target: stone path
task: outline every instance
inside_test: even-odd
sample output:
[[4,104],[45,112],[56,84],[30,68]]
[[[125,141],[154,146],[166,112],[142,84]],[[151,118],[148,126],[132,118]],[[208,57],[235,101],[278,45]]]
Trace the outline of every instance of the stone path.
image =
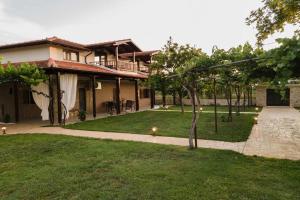
[[264,107],[258,118],[258,124],[254,126],[254,127],[250,136],[246,143],[243,153],[247,155],[255,155],[267,157],[287,159],[300,160],[300,112],[294,108],[284,107]]

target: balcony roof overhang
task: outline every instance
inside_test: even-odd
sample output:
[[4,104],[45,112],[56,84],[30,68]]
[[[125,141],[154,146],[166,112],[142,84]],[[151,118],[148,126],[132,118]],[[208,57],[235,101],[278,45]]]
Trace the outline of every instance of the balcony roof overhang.
[[93,50],[97,52],[101,52],[102,50],[106,50],[112,53],[116,52],[115,51],[115,49],[118,45],[118,50],[120,54],[125,53],[134,52],[142,52],[142,50],[130,39],[125,39],[121,40],[118,40],[106,42],[98,43],[93,44],[85,45],[85,47]]
[[[47,72],[52,72],[56,71],[72,73],[81,74],[95,75],[102,76],[117,77],[128,78],[145,79],[149,76],[143,73],[129,72],[128,72],[111,69],[101,66],[97,66],[93,65],[78,63],[65,61],[61,61],[55,60],[51,58],[47,60],[37,61],[26,62],[24,63],[34,64],[38,67],[45,70]],[[23,62],[18,63],[11,63],[12,65],[17,66],[18,66],[25,62]],[[1,66],[7,67],[8,65],[9,64],[4,64]]]
[[120,57],[123,58],[133,59],[135,56],[135,59],[139,59],[144,61],[146,62],[151,61],[153,55],[157,54],[158,52],[159,54],[159,50],[154,50],[152,51],[147,51],[139,52],[135,52],[119,54]]

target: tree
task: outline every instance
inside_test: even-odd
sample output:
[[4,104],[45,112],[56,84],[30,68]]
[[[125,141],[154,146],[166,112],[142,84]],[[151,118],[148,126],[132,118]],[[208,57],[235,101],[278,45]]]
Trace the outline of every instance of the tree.
[[154,56],[152,65],[151,66],[152,76],[150,76],[150,80],[155,87],[157,89],[162,92],[163,100],[163,104],[165,107],[165,95],[169,92],[175,92],[179,94],[180,103],[181,107],[181,111],[184,112],[183,101],[182,103],[183,93],[183,89],[182,85],[183,85],[182,79],[178,78],[178,76],[173,76],[173,79],[167,78],[175,74],[176,69],[182,66],[188,61],[194,57],[200,54],[201,50],[194,48],[189,45],[179,45],[178,43],[174,42],[172,38],[170,37],[166,44],[158,54]]
[[[166,81],[167,85],[166,87],[177,91],[182,99],[182,93],[183,89],[188,93],[193,109],[192,122],[189,135],[189,147],[192,148],[197,147],[197,122],[199,117],[199,113],[200,103],[198,94],[199,88],[199,81],[200,73],[198,73],[196,69],[206,66],[204,63],[209,57],[199,49],[192,47],[189,45],[179,45],[170,38],[160,53],[155,56],[153,64],[150,66],[153,72],[151,76],[150,75],[150,80],[162,80]],[[159,81],[153,81],[155,82],[160,84]],[[193,139],[195,139],[195,146],[193,140]]]
[[191,51],[197,51],[199,54],[188,60],[180,67],[175,71],[176,74],[182,81],[184,89],[186,90],[189,96],[191,102],[192,108],[192,120],[189,137],[189,147],[194,149],[193,136],[195,140],[195,147],[197,147],[197,123],[199,119],[200,107],[200,101],[198,91],[202,89],[201,87],[202,83],[202,79],[207,76],[208,70],[212,63],[210,57],[206,54],[199,50],[192,48],[191,47]]
[[30,64],[26,63],[21,64],[17,67],[12,64],[8,63],[6,67],[5,67],[0,64],[0,84],[7,83],[16,83],[23,84],[29,86],[33,85],[37,85],[41,82],[45,81],[46,80],[46,76],[43,70],[40,69],[35,65]]
[[[246,92],[248,95],[248,105],[252,105],[252,87],[256,84],[256,80],[255,79],[251,79],[250,75],[251,75],[253,70],[257,67],[257,63],[256,60],[259,56],[263,54],[263,50],[258,48],[259,49],[254,49],[247,41],[244,45],[240,45],[236,47],[232,48],[228,50],[228,55],[231,62],[235,63],[231,68],[233,69],[233,73],[234,83],[233,85],[237,100],[236,104],[237,112],[235,113],[239,114],[240,110],[240,102],[242,93],[243,91],[244,97],[244,109],[245,107],[245,102]],[[243,61],[244,62],[239,62],[239,61]]]
[[270,81],[272,85],[276,86],[281,89],[284,89],[289,80],[294,79],[299,79],[300,77],[300,36],[295,36],[289,40],[289,38],[277,39],[277,42],[281,45],[278,47],[270,50],[265,53],[262,58],[263,58],[257,71],[257,73],[264,75],[265,79]]
[[[278,31],[284,31],[285,25],[288,24],[292,24],[298,26],[300,25],[300,0],[262,0],[263,6],[257,10],[251,11],[250,16],[246,20],[247,25],[255,24],[257,31],[258,31],[256,35],[258,43],[261,45],[264,40],[274,33]],[[298,33],[300,31],[299,26],[297,29]]]
[[[37,65],[27,63],[23,63],[18,66],[16,66],[10,63],[9,63],[4,67],[0,62],[0,84],[9,83],[20,85],[24,85],[29,87],[31,91],[39,95],[42,95],[49,99],[50,103],[48,109],[49,109],[49,113],[53,113],[50,104],[52,104],[53,100],[49,95],[36,91],[31,89],[31,86],[36,85],[47,80],[47,76],[46,76],[44,71],[36,66]],[[50,123],[53,124],[54,122],[54,116],[50,116]]]

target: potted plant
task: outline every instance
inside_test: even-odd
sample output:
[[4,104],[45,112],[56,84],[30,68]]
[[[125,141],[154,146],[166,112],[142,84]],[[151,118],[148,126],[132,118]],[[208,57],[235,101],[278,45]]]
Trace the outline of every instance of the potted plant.
[[85,121],[86,120],[86,116],[87,112],[84,110],[80,110],[78,113],[78,117],[80,121]]

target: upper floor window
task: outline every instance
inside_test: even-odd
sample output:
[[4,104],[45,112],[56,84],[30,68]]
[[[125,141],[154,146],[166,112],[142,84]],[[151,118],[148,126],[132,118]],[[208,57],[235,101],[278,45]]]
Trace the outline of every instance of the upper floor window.
[[64,60],[73,61],[79,62],[79,52],[74,51],[70,50],[63,50],[63,58]]

